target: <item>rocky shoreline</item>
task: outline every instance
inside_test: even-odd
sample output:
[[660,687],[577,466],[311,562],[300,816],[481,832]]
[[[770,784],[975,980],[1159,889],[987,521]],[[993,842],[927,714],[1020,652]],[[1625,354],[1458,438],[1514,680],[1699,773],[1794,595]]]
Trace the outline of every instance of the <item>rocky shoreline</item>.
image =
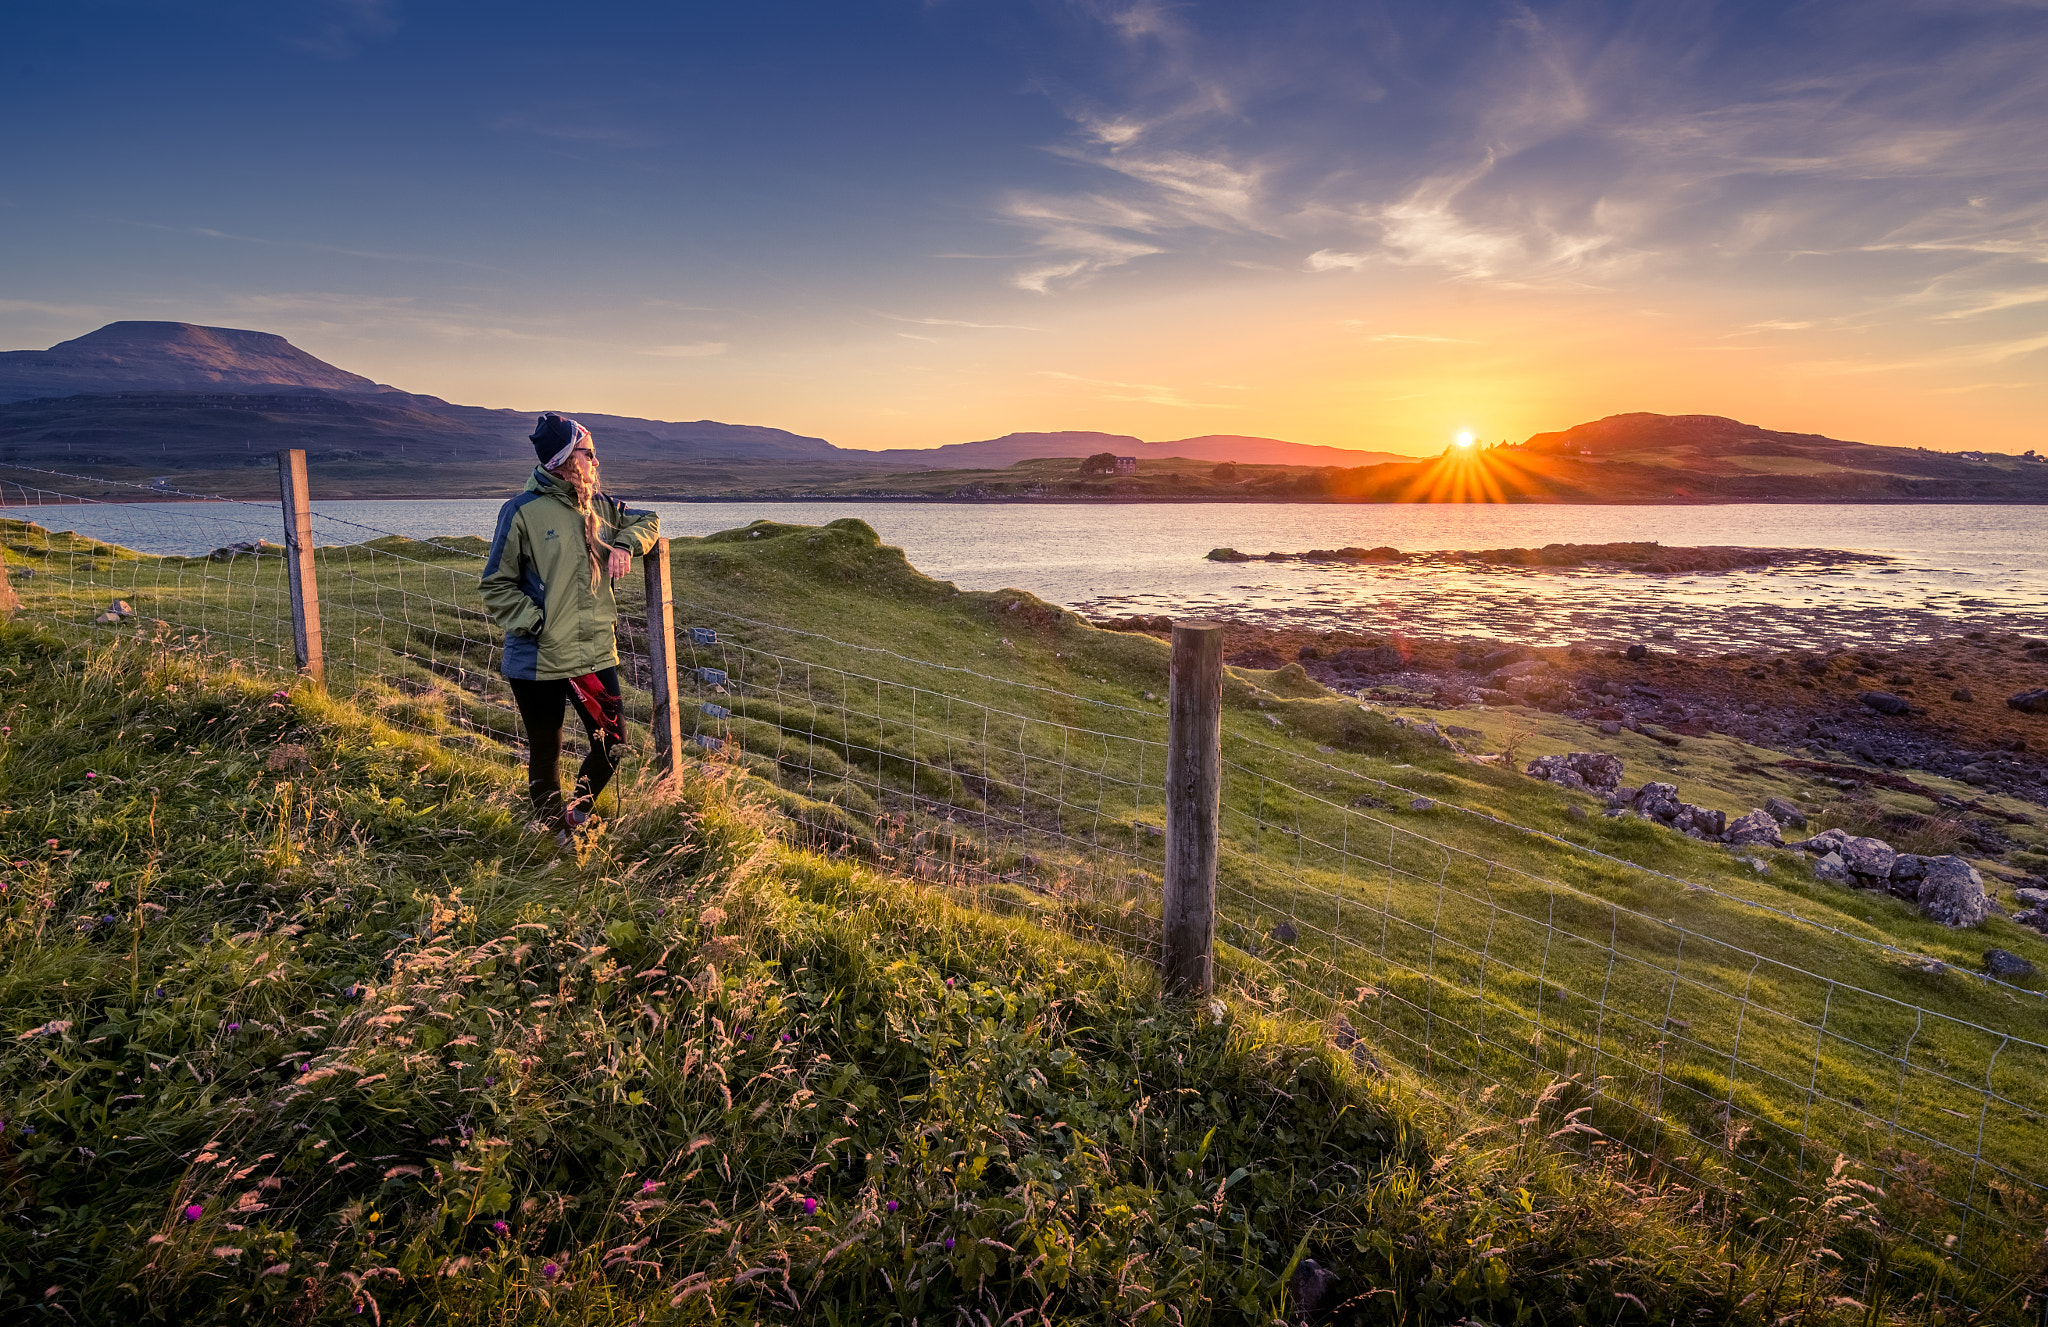
[[1539,548],[1403,551],[1394,547],[1319,549],[1298,553],[1271,552],[1254,556],[1226,546],[1210,550],[1206,559],[1219,562],[1314,562],[1428,567],[1477,566],[1492,569],[1514,567],[1537,569],[1594,568],[1656,574],[1678,574],[1792,566],[1815,567],[1888,563],[1894,560],[1883,555],[1818,548],[1761,548],[1730,546],[1666,547],[1654,541],[1593,544],[1552,543]]

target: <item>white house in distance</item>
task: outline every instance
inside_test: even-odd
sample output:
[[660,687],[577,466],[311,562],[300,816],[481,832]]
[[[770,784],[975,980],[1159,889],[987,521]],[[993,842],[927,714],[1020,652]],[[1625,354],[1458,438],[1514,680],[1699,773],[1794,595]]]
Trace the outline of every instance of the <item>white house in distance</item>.
[[1125,474],[1134,474],[1137,469],[1137,458],[1132,456],[1117,456],[1115,460],[1115,473],[1120,475]]

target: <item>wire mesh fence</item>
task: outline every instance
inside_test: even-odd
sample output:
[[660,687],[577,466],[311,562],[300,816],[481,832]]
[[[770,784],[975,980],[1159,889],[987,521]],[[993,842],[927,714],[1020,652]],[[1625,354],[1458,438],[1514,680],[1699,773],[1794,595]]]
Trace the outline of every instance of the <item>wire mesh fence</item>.
[[[104,481],[0,464],[0,542],[7,549],[9,577],[28,612],[48,624],[81,634],[120,637],[230,665],[289,672],[296,666],[277,508],[157,487],[125,486],[155,501],[113,501],[93,493],[109,491]],[[168,532],[181,541],[175,553],[154,552]],[[77,534],[79,525],[90,524],[96,535]]]
[[[1459,1091],[1511,1111],[1560,1082],[1567,1107],[1584,1107],[1593,1138],[1696,1186],[1741,1198],[1766,1222],[1796,1196],[1816,1192],[1845,1155],[1885,1187],[1887,1216],[1925,1253],[2011,1286],[2040,1278],[2048,1184],[2039,1156],[2048,1135],[2048,1048],[2035,1034],[2048,1007],[2042,996],[1810,922],[1781,907],[1687,882],[1566,844],[1561,870],[1540,874],[1464,845],[1481,816],[1241,734],[1226,734],[1223,860],[1218,882],[1224,935],[1259,958],[1241,993],[1257,999],[1275,983],[1308,988],[1338,1041],[1364,1063],[1380,1055],[1415,1068],[1438,1091]],[[1853,968],[1889,970],[1948,1007],[1912,1000],[1834,975],[1809,959],[1830,952]],[[1740,914],[1770,913],[1780,929],[1775,944],[1759,944]],[[1800,946],[1801,931],[1827,936],[1831,945]]]
[[[1240,999],[1323,1018],[1334,1043],[1366,1066],[1401,1063],[1433,1090],[1513,1115],[1541,1094],[1582,1115],[1588,1147],[1626,1152],[1634,1165],[1748,1203],[1761,1220],[1824,1182],[1840,1154],[1882,1179],[1889,1218],[1925,1256],[2011,1287],[2038,1277],[2048,1210],[2048,1048],[2038,1036],[2048,1000],[1810,920],[1757,889],[1707,888],[1511,824],[1277,738],[1263,716],[1239,713],[1225,719],[1216,930],[1224,974]],[[799,842],[851,855],[1044,925],[1156,959],[1166,858],[1166,714],[833,637],[677,598],[682,731],[699,759],[747,768],[774,791]],[[48,624],[287,675],[296,665],[276,507],[155,491],[152,515],[96,512],[95,537],[66,532],[63,510],[107,503],[62,476],[9,483],[0,533],[27,612]],[[412,539],[315,512],[316,576],[326,641],[327,686],[399,725],[510,760],[519,730],[478,588],[488,545],[478,538]],[[645,605],[635,578],[621,584],[621,660],[630,718],[647,723],[653,704]],[[161,550],[166,522],[181,530],[179,552]]]
[[997,703],[960,695],[961,669],[680,601],[678,651],[687,739],[708,758],[741,763],[783,791],[785,808],[805,843],[830,850],[857,852],[894,871],[963,892],[980,905],[1028,913],[1045,924],[1157,956],[1157,904],[1164,871],[1164,716],[980,673],[971,674],[1002,697]]
[[[191,653],[213,663],[290,678],[297,672],[283,511],[279,506],[8,464],[0,465],[0,541],[9,551],[9,571],[27,612],[43,623],[83,638],[112,638]],[[395,727],[447,741],[488,759],[513,760],[524,746],[510,690],[499,670],[501,637],[483,609],[479,587],[490,544],[471,535],[416,539],[315,509],[310,515],[327,691],[355,702]],[[622,697],[628,722],[644,729],[653,717],[644,590],[637,575],[617,582]]]

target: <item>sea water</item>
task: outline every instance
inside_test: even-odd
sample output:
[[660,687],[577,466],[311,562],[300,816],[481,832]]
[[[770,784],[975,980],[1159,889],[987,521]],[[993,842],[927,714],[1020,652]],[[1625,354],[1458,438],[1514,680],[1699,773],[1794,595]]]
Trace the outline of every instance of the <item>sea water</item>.
[[[653,503],[669,535],[701,535],[763,519],[811,526],[847,516],[865,520],[924,573],[972,589],[1018,588],[1094,616],[1208,614],[1302,627],[1506,639],[1540,644],[1634,641],[1667,633],[1676,647],[1695,649],[1925,640],[1974,628],[2048,632],[2048,506],[1715,504],[1710,506],[1198,504],[976,504],[819,501],[787,503]],[[1890,563],[1666,575],[1581,569],[1209,562],[1205,554],[1222,545],[1250,554],[1386,544],[1410,552],[1636,540],[1679,546],[1814,547],[1880,554]],[[155,553],[202,553],[232,541],[281,538],[274,505],[166,503],[0,508],[0,513]],[[318,502],[316,535],[325,544],[377,536],[491,535],[498,499]]]

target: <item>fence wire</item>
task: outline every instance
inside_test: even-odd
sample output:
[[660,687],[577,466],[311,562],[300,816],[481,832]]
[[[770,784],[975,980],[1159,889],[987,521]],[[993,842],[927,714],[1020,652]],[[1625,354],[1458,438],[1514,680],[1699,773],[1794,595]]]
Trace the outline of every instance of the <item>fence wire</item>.
[[858,853],[895,872],[959,891],[981,906],[1028,914],[1043,924],[1158,957],[1158,902],[1164,875],[1164,716],[977,673],[1011,693],[1011,704],[992,704],[949,693],[943,683],[965,670],[678,602],[678,650],[685,738],[706,758],[740,763],[784,790],[784,807],[807,846]]
[[[1744,1198],[1762,1218],[1822,1186],[1839,1154],[1863,1165],[1886,1190],[1888,1216],[1927,1252],[2010,1284],[2038,1276],[2048,1199],[2040,1148],[2048,1139],[2048,1045],[1992,1022],[1904,999],[1728,938],[1736,910],[1791,914],[1550,839],[1571,853],[1555,876],[1535,873],[1457,843],[1462,810],[1245,735],[1225,732],[1220,932],[1250,958],[1238,993],[1258,1002],[1289,985],[1331,1023],[1333,1039],[1365,1064],[1382,1055],[1419,1071],[1440,1091],[1466,1089],[1503,1109],[1520,1110],[1538,1088],[1564,1081],[1568,1106],[1585,1106],[1601,1141],[1698,1186]],[[2048,1008],[2042,997],[1828,928],[1816,928],[1958,1008],[1995,998],[2016,1026],[2032,1031]]]
[[[1405,1064],[1436,1090],[1512,1114],[1560,1082],[1607,1146],[1701,1188],[1741,1198],[1762,1218],[1822,1183],[1839,1153],[1867,1167],[1885,1186],[1888,1218],[1926,1252],[2009,1285],[2035,1278],[2048,1216],[2048,1047],[2035,1035],[2048,1001],[1799,916],[1761,881],[1752,897],[1675,878],[1281,745],[1256,714],[1226,719],[1218,906],[1219,968],[1240,999],[1324,1018],[1334,1043],[1364,1065]],[[1165,715],[677,601],[682,731],[697,758],[744,767],[773,787],[801,843],[858,857],[1049,927],[1156,958],[1165,850]],[[27,612],[46,623],[286,676],[296,668],[278,508],[152,488],[150,512],[120,513],[72,478],[34,470],[35,483],[5,478],[0,540]],[[316,512],[317,571],[328,686],[399,725],[503,759],[516,758],[521,737],[478,586],[488,545],[479,538],[412,539]],[[652,681],[640,580],[621,581],[621,660],[629,718],[650,721]],[[137,553],[122,543],[152,544],[169,521],[188,553]],[[66,532],[66,511],[94,505],[97,538]],[[1514,835],[1544,840],[1538,857],[1509,850]]]

